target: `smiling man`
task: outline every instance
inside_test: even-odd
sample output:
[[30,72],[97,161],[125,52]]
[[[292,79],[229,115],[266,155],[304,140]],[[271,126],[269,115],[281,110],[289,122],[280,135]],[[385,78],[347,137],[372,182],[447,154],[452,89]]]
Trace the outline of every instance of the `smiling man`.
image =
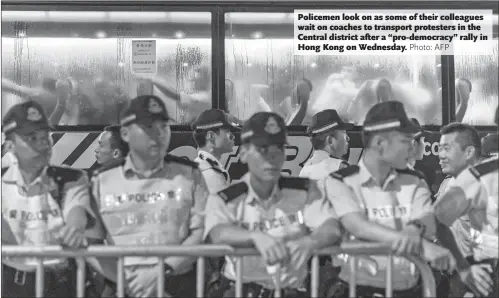
[[127,143],[123,141],[120,134],[120,130],[121,126],[117,125],[113,125],[105,127],[104,131],[99,135],[97,148],[95,150],[95,154],[96,160],[99,165],[104,165],[116,160],[123,158],[128,154],[129,149]]

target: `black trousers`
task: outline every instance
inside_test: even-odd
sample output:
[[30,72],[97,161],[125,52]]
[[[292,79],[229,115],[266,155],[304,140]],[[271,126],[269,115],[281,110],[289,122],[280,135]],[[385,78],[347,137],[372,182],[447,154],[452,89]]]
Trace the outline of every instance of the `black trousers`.
[[[385,288],[378,288],[374,287],[357,285],[356,288],[356,298],[378,298],[385,297]],[[339,280],[331,287],[329,292],[327,293],[326,297],[343,298],[349,298],[349,284],[341,280]],[[410,289],[401,291],[393,291],[393,298],[413,298],[422,297],[422,287],[418,285]]]
[[[260,285],[255,283],[243,283],[243,297],[260,298],[270,298],[274,297],[275,290],[271,289],[267,289]],[[226,298],[231,298],[236,297],[236,292],[235,281],[230,280],[223,276],[220,279],[220,286],[218,291],[214,291],[210,293],[206,297],[219,298],[221,297]],[[285,289],[281,289],[281,298],[305,298],[310,297],[308,290],[294,289],[289,288]]]
[[[29,272],[21,271],[6,265],[2,265],[2,297],[13,298],[32,297],[36,297],[36,272]],[[75,283],[76,279],[76,272],[70,267],[59,271],[51,270],[46,270],[44,274],[44,297],[62,297],[67,298],[76,296],[76,287]]]

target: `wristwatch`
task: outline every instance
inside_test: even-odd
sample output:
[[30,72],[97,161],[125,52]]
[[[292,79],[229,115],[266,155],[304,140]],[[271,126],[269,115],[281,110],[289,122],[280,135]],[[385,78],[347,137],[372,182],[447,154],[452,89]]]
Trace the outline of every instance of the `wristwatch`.
[[425,233],[426,228],[424,224],[419,220],[412,220],[407,223],[407,226],[412,225],[419,229],[421,237],[423,237]]

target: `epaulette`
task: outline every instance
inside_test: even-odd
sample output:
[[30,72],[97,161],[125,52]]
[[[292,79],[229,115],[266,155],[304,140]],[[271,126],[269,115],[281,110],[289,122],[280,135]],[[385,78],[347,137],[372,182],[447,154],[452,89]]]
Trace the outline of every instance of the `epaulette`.
[[169,162],[173,162],[181,164],[192,167],[193,168],[198,168],[198,163],[195,162],[190,160],[187,158],[180,157],[168,154],[168,155],[165,156],[164,161],[168,163]]
[[331,177],[342,181],[344,178],[355,174],[359,172],[360,168],[358,165],[351,165],[347,167],[331,173],[330,174]]
[[5,167],[1,169],[1,175],[3,178],[3,176],[7,171],[9,168],[10,167]]
[[421,179],[426,180],[426,176],[421,172],[417,170],[409,169],[411,168],[408,168],[404,169],[396,169],[396,172],[402,174],[406,174],[415,176],[420,178]]
[[67,182],[74,182],[79,180],[85,173],[81,170],[71,168],[67,167],[53,166],[49,166],[47,170],[47,175],[53,179],[58,183],[60,183],[64,184]]
[[240,183],[236,183],[229,186],[223,190],[218,192],[218,195],[227,203],[228,203],[234,199],[247,192],[248,191],[248,187],[246,183],[244,182],[238,182]]
[[475,166],[469,169],[472,174],[478,179],[482,176],[492,172],[499,169],[499,159],[494,159]]
[[117,159],[103,165],[97,169],[93,171],[92,175],[95,176],[96,176],[104,172],[115,168],[119,166],[123,166],[125,163],[125,159],[123,158],[121,159]]
[[288,188],[295,189],[308,190],[309,186],[309,181],[311,181],[307,178],[301,177],[281,177],[279,180],[279,187],[282,188]]

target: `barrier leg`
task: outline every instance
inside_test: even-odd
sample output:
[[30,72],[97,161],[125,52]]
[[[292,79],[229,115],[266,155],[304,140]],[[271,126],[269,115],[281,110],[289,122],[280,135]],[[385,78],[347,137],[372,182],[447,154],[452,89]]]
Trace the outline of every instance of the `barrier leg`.
[[314,298],[318,298],[319,296],[318,292],[319,288],[319,257],[318,255],[314,255],[312,259],[311,270],[312,271],[311,278],[311,297]]
[[275,275],[275,283],[274,298],[281,298],[281,287],[280,283],[281,277],[281,267],[280,263],[277,267]]
[[236,287],[235,294],[236,292],[236,297],[243,297],[243,293],[242,276],[242,265],[243,267],[242,261],[242,257],[237,257],[236,260]]
[[76,259],[77,271],[77,297],[82,298],[86,297],[85,296],[86,275],[86,264],[84,259],[82,258],[78,258]]
[[157,286],[157,293],[158,297],[163,297],[164,295],[164,289],[165,277],[164,258],[162,257],[158,257],[158,270],[157,275],[158,273]]
[[387,298],[391,298],[393,295],[392,283],[393,269],[393,256],[394,255],[390,254],[387,259],[386,276],[386,288],[385,297]]
[[118,258],[117,267],[117,296],[121,298],[124,298],[125,296],[125,288],[124,259],[125,258],[122,257]]
[[41,298],[45,297],[44,296],[44,269],[43,258],[39,258],[37,259],[36,272],[36,297]]
[[356,298],[356,280],[357,262],[357,258],[351,255],[349,257],[350,272],[349,289],[349,297],[352,298]]
[[204,293],[205,273],[205,258],[200,256],[197,260],[197,265],[196,263],[197,268],[196,270],[197,274],[196,283],[196,288],[197,296],[198,298],[202,298],[204,297]]

